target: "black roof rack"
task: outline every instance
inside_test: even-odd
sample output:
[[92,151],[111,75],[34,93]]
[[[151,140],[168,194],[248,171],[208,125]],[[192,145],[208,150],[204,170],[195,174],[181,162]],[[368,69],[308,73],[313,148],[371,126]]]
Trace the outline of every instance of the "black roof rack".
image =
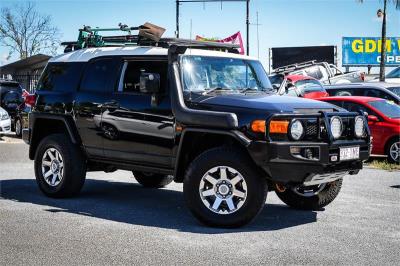
[[[206,41],[199,41],[175,38],[160,38],[165,31],[165,29],[150,23],[146,23],[143,25],[135,27],[128,27],[127,25],[119,23],[118,28],[93,28],[89,26],[85,26],[79,30],[78,41],[64,42],[60,44],[66,46],[63,52],[68,52],[85,48],[96,47],[106,47],[129,46],[153,46],[167,48],[173,45],[197,49],[222,50],[234,53],[238,53],[238,45]],[[110,36],[103,36],[99,33],[105,31],[110,31],[114,32],[119,31],[126,32],[126,35]],[[130,32],[135,31],[140,31],[135,35]]]

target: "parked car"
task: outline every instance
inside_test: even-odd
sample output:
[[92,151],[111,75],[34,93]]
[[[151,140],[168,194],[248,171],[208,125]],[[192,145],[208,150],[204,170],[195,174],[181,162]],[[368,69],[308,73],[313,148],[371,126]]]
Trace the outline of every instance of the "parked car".
[[301,97],[313,99],[330,96],[325,90],[320,81],[319,81],[314,78],[308,76],[298,75],[287,75],[281,85],[277,92],[278,95]]
[[331,103],[348,110],[349,111],[358,111],[360,110],[368,113],[368,123],[373,139],[372,154],[385,155],[387,156],[389,161],[393,163],[400,163],[400,106],[395,104],[391,101],[379,98],[367,97],[355,97],[333,97],[321,98],[320,100]]
[[22,131],[24,128],[28,128],[29,124],[28,123],[28,115],[31,110],[31,106],[29,106],[24,103],[22,103],[17,109],[16,115],[15,115],[13,127],[15,131],[16,136],[21,137],[22,137]]
[[280,73],[300,75],[312,77],[320,81],[325,84],[338,84],[358,82],[363,82],[365,77],[365,73],[360,71],[343,72],[338,68],[334,65],[324,62],[309,61],[304,63],[294,64],[278,68],[273,71],[278,74]]
[[[338,111],[334,105],[314,100],[275,95],[263,66],[257,59],[235,53],[236,46],[211,42],[200,42],[177,39],[162,39],[153,44],[149,41],[133,46],[86,48],[55,57],[49,60],[36,89],[34,105],[29,115],[29,127],[23,130],[23,139],[29,145],[29,158],[33,160],[38,186],[45,195],[60,198],[78,194],[84,183],[87,171],[113,171],[123,169],[132,171],[137,181],[144,186],[156,188],[165,186],[173,181],[183,182],[184,198],[189,209],[202,222],[210,226],[235,227],[251,222],[264,207],[267,193],[274,190],[282,201],[295,208],[314,210],[327,205],[338,196],[344,175],[356,175],[362,167],[362,161],[369,157],[370,141],[365,116],[358,114]],[[357,120],[358,126],[356,131],[341,131],[342,125],[353,127]]]
[[[386,74],[385,78],[385,82],[392,83],[400,83],[400,67],[398,67],[394,69],[387,74]],[[379,78],[378,77],[368,81],[371,82],[379,82]]]
[[0,136],[4,134],[7,134],[11,132],[11,121],[10,117],[7,112],[7,111],[0,107]]
[[15,81],[9,80],[0,79],[0,106],[5,109],[8,113],[11,119],[11,130],[14,131],[15,129],[14,124],[15,126],[15,117],[19,106],[23,101],[22,95],[23,91],[23,90],[19,83]]
[[396,104],[400,104],[400,84],[394,84],[382,82],[378,82],[376,83],[358,83],[335,85],[328,85],[324,86],[326,90],[330,96],[360,96],[375,97],[384,99],[392,101],[396,103]]

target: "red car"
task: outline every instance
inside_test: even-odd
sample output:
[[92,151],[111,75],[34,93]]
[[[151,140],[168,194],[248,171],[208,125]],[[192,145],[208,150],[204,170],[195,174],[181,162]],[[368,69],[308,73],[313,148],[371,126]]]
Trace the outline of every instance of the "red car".
[[332,97],[320,98],[319,100],[331,103],[348,110],[349,111],[357,111],[361,110],[368,113],[368,124],[373,138],[372,149],[372,154],[383,155],[387,155],[389,161],[393,163],[400,163],[400,106],[390,101],[380,98],[356,96],[343,96],[341,97]]
[[323,87],[320,81],[312,77],[300,75],[287,75],[283,81],[279,89],[278,90],[277,94],[281,95],[301,97],[307,98],[314,99],[322,97],[328,97],[329,95]]

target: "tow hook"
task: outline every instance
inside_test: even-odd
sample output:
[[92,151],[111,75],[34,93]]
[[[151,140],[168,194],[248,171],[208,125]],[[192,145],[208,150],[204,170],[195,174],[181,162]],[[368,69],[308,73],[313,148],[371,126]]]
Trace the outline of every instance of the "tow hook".
[[286,191],[286,187],[284,185],[277,183],[275,183],[276,190],[281,193],[285,192]]

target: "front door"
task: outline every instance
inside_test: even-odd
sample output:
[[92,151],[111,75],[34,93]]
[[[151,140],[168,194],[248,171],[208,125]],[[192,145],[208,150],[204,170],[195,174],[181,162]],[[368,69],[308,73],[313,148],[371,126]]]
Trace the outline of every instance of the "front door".
[[[168,88],[167,75],[168,63],[166,58],[152,59],[137,58],[122,61],[120,78],[115,87],[110,106],[105,106],[101,121],[104,138],[104,152],[106,157],[115,160],[123,160],[142,165],[172,168],[172,152],[174,145],[174,121],[171,108],[170,94]],[[140,75],[142,72],[147,73],[159,73],[161,81],[160,80],[161,93],[155,96],[150,94],[141,93],[139,88],[140,80]],[[157,99],[152,105],[152,97]]]

